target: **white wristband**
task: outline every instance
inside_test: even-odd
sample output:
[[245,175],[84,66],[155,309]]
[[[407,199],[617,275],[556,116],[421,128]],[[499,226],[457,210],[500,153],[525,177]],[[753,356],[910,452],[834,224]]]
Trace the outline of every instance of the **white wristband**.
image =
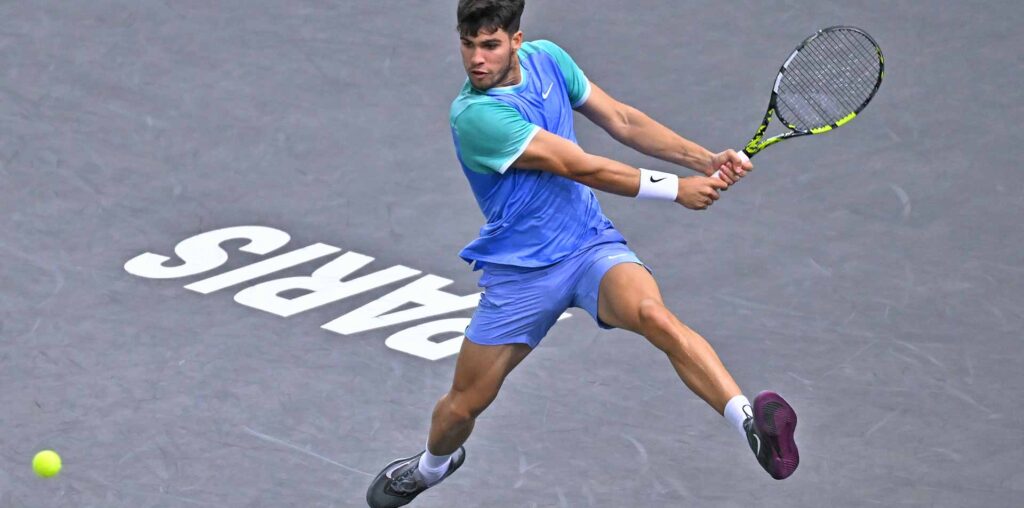
[[640,186],[636,199],[646,199],[675,201],[678,193],[678,183],[679,177],[673,174],[639,168],[640,174]]

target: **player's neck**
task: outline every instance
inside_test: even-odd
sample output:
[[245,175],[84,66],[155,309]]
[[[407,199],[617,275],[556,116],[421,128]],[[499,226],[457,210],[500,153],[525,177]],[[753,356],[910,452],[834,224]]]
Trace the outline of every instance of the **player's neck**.
[[507,77],[502,82],[495,85],[495,87],[513,87],[519,85],[522,81],[522,75],[518,55],[514,55]]

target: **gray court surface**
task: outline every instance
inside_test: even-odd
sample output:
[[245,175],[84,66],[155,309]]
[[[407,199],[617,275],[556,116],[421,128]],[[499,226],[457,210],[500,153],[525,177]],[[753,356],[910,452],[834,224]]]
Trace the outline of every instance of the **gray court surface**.
[[[360,507],[369,478],[391,459],[416,453],[425,442],[432,405],[451,383],[454,355],[432,361],[391,346],[415,344],[453,340],[472,309],[406,314],[390,324],[369,318],[416,308],[393,295],[423,278],[453,282],[419,294],[431,305],[476,292],[476,275],[455,255],[483,223],[454,155],[447,123],[448,107],[465,78],[458,55],[454,1],[0,2],[0,507]],[[1019,166],[1024,7],[1018,2],[771,2],[529,1],[522,25],[528,39],[554,39],[604,90],[712,149],[745,143],[760,120],[778,64],[803,37],[824,26],[849,23],[870,31],[886,51],[886,78],[877,98],[859,118],[834,134],[784,143],[757,156],[757,170],[707,212],[601,194],[603,208],[655,272],[670,308],[709,339],[749,396],[768,388],[784,394],[800,413],[801,469],[784,483],[769,479],[734,430],[679,382],[666,359],[642,338],[622,331],[600,331],[585,312],[575,308],[510,377],[496,403],[479,419],[463,470],[416,500],[417,507],[472,507],[1019,506],[1024,495],[1021,331],[1024,324],[1024,201]],[[350,251],[373,258],[347,279],[403,266],[419,273],[284,317],[237,301],[251,286],[286,277],[303,277]],[[270,253],[240,252],[244,239],[223,242],[228,259],[194,275],[156,280],[130,273],[125,263],[145,253],[170,257],[165,267],[182,266],[174,247],[189,237],[237,226],[260,226],[289,234],[291,241]],[[317,242],[341,249],[333,254],[204,294],[183,287]],[[627,150],[577,115],[580,144],[591,152],[666,171],[671,167]],[[36,478],[29,465],[36,450],[61,452],[65,470],[54,479]],[[322,327],[346,315],[349,334]],[[355,325],[352,313],[367,306],[376,311]]]

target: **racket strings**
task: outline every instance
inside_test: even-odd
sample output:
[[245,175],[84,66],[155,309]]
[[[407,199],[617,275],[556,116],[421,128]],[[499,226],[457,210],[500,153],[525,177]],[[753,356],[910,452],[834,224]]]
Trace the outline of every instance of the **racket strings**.
[[[873,89],[879,70],[878,66],[869,66],[869,63],[877,64],[877,53],[873,47],[864,47],[863,42],[863,37],[851,37],[849,31],[839,31],[835,34],[844,39],[845,47],[855,51],[859,50],[858,58],[847,59],[847,63],[856,68],[854,73],[847,71],[844,76],[849,80],[855,80],[851,89],[855,93],[846,97],[866,100]],[[839,53],[835,46],[826,45],[824,46],[831,55],[838,60],[844,58],[844,54]],[[854,104],[855,108],[861,104]]]
[[880,76],[881,64],[876,46],[865,35],[852,30],[838,29],[824,32],[809,41],[792,59],[782,75],[777,92],[777,113],[782,120],[799,129],[808,130],[833,124],[859,110],[872,95]]
[[[834,62],[843,62],[844,56],[838,53],[835,47],[828,45],[819,45],[811,48],[819,58],[809,60],[808,68],[813,67],[815,73],[819,76],[824,76],[828,84],[841,84],[852,77],[849,72],[843,73],[838,65],[825,65],[826,58]],[[844,115],[854,111],[859,104],[856,100],[856,96],[852,93],[836,93],[835,87],[829,90],[842,109],[829,112],[820,107],[816,108],[824,118],[833,117],[840,113]],[[806,95],[815,92],[805,83],[799,83],[803,86],[801,91]],[[862,66],[854,78],[870,71]],[[839,88],[839,92],[850,92],[850,89]],[[819,102],[811,101],[811,105],[818,106]],[[855,64],[863,65],[858,59]]]
[[862,88],[864,79],[858,77],[871,72],[864,64],[856,60],[848,60],[834,46],[822,44],[806,48],[807,55],[787,72],[794,72],[785,83],[785,87],[780,86],[780,95],[787,98],[782,101],[792,109],[804,128],[812,128],[830,124],[855,111],[871,90]]
[[[837,119],[855,110],[871,91],[872,84],[866,80],[877,76],[877,71],[867,66],[863,57],[874,58],[871,54],[865,52],[863,46],[851,40],[841,32],[833,32],[825,35],[836,35],[836,41],[823,40],[821,44],[808,44],[806,58],[800,60],[804,65],[798,65],[793,68],[800,76],[795,76],[793,83],[805,99],[810,99],[810,104],[823,118],[834,117],[841,114]],[[840,42],[842,47],[826,42]]]
[[[857,55],[858,50],[864,56],[864,47],[841,33],[833,33],[835,40],[811,41],[819,44],[809,44],[794,60],[787,73],[792,71],[792,75],[784,77],[786,87],[780,86],[781,95],[787,97],[783,101],[793,112],[804,128],[811,128],[832,123],[854,111],[871,91],[873,83],[868,82],[864,77],[878,75],[861,59],[848,57]],[[836,42],[844,45],[838,48]],[[850,47],[851,42],[857,46]]]

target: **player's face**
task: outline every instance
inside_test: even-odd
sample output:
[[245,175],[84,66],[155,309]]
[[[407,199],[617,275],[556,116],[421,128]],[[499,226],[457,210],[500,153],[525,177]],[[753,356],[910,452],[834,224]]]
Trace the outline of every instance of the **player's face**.
[[517,51],[521,45],[522,39],[522,32],[518,32],[512,36],[500,28],[490,34],[481,29],[476,36],[465,35],[461,37],[461,53],[464,67],[473,87],[483,91],[498,86],[505,86],[517,83],[519,79]]

